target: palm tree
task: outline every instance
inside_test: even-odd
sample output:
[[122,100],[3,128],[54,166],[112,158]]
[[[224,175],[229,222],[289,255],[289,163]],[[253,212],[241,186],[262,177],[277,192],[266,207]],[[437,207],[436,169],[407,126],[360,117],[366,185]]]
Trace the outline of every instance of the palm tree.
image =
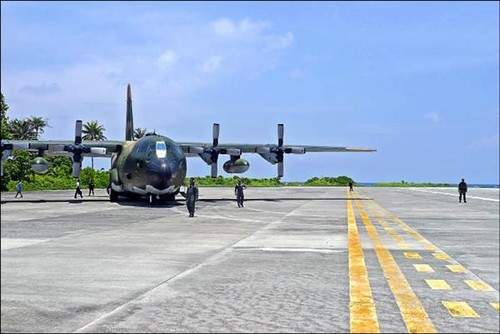
[[[83,134],[82,139],[85,140],[98,141],[102,140],[106,140],[106,136],[104,134],[105,128],[96,121],[94,120],[83,124],[82,132]],[[94,168],[94,161],[92,156],[91,159],[92,171]]]
[[8,131],[11,135],[12,139],[19,140],[37,140],[36,134],[29,120],[23,120],[15,119],[8,123]]
[[40,117],[31,116],[31,117],[26,120],[30,123],[30,124],[33,130],[35,131],[36,139],[38,139],[40,135],[44,133],[44,127],[49,126],[47,119]]
[[134,131],[134,139],[137,139],[135,140],[142,138],[147,133],[147,129],[145,128],[136,128]]

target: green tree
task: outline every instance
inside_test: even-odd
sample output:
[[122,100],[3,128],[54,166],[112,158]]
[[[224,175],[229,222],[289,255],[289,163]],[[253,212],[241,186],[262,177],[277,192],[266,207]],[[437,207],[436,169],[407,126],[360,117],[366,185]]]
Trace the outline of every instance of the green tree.
[[144,137],[147,132],[147,129],[145,128],[136,128],[134,131],[134,139],[136,140],[141,138]]
[[[82,134],[83,133],[82,139],[85,140],[95,141],[106,140],[106,136],[104,135],[105,129],[102,124],[101,126],[96,120],[94,120],[83,124]],[[91,162],[92,170],[94,169],[94,160],[92,156],[91,158]]]
[[36,134],[28,119],[23,120],[15,119],[8,123],[8,130],[10,133],[12,139],[21,140],[36,140]]
[[44,132],[44,127],[50,126],[48,124],[48,120],[41,117],[32,116],[27,120],[35,134],[36,139],[39,139],[39,135],[43,134]]
[[11,139],[10,132],[9,134],[8,127],[8,122],[7,111],[9,107],[5,101],[3,93],[0,93],[0,119],[1,117],[0,139]]

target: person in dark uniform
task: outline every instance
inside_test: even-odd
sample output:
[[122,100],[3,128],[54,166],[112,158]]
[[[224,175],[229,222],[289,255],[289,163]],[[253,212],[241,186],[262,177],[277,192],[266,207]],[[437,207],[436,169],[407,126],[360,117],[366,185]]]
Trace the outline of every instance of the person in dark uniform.
[[464,203],[467,203],[466,199],[467,185],[463,177],[462,179],[458,186],[459,198],[459,202],[460,204],[463,196]]
[[186,205],[189,212],[189,217],[194,217],[195,208],[195,204],[198,199],[198,189],[195,183],[194,178],[190,178],[189,186],[188,187],[186,191]]
[[349,190],[352,191],[353,191],[353,182],[351,181],[349,181]]
[[92,178],[89,182],[88,188],[89,186],[89,192],[88,196],[92,196],[90,195],[94,196],[94,192],[95,186],[93,181]]
[[246,189],[246,185],[243,184],[241,180],[239,180],[235,187],[235,193],[237,201],[238,207],[244,207],[243,203],[244,199],[244,194],[243,190]]

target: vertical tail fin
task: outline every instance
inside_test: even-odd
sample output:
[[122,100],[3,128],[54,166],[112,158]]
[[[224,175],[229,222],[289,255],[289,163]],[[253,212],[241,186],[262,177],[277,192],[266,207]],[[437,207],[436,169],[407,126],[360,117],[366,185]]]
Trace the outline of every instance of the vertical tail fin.
[[130,84],[128,84],[127,91],[127,98],[126,119],[126,125],[125,140],[128,141],[132,141],[134,138],[133,116],[132,109],[132,105],[131,88]]

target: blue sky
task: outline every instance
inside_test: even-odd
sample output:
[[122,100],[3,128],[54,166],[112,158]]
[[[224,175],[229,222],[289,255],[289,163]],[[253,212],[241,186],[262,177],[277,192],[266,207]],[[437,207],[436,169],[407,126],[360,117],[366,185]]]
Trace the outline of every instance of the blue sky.
[[[393,181],[458,183],[463,176],[469,183],[499,183],[499,2],[491,2],[117,2],[23,2],[1,1],[1,89],[9,106],[9,119],[37,116],[48,119],[49,125],[41,139],[68,140],[73,138],[75,119],[96,120],[105,127],[107,139],[124,140],[126,85],[131,84],[134,103],[134,126],[158,132],[178,141],[211,141],[212,123],[221,123],[220,142],[276,143],[276,123],[285,123],[285,143],[377,148],[376,153],[315,153],[285,156],[285,181],[303,181],[315,176],[349,176],[358,182],[386,182]],[[245,155],[251,166],[246,177],[275,177],[276,168],[257,155]],[[188,158],[188,176],[210,175],[210,168],[199,158]],[[109,168],[109,159],[96,159],[99,167]],[[226,176],[221,165],[226,159],[221,156],[218,173]]]

